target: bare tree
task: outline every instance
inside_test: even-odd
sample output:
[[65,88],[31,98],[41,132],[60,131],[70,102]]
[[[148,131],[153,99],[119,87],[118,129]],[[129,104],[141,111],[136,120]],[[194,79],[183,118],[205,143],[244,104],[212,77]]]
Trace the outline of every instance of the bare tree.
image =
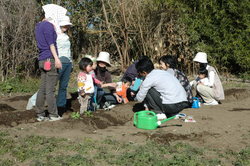
[[30,70],[34,70],[34,62],[36,55],[36,46],[34,38],[34,30],[36,11],[36,3],[31,0],[23,0],[21,4],[19,0],[0,0],[1,32],[1,60],[0,67],[1,71],[0,76],[2,81],[9,77],[15,77],[29,74]]

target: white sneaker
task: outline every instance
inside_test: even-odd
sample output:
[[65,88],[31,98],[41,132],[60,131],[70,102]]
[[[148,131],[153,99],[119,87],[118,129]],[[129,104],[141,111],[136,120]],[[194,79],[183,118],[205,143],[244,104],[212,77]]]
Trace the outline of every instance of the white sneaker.
[[63,118],[59,116],[57,117],[51,117],[50,116],[49,121],[56,121],[64,119]]
[[145,110],[149,110],[148,106],[146,106],[148,105],[144,103],[144,105],[143,105]]
[[182,119],[186,117],[186,114],[182,113],[180,113],[174,116],[176,117],[173,119]]
[[156,115],[158,120],[166,119],[167,118],[165,114],[164,113],[160,113]]
[[38,120],[40,122],[45,120],[45,117],[43,116],[38,116],[37,118],[37,122]]
[[204,105],[218,105],[219,103],[215,100],[211,101],[213,102],[208,103],[204,103]]
[[110,102],[105,102],[103,108],[105,110],[109,110],[115,107],[115,105],[108,103]]
[[108,106],[108,109],[111,109],[115,107],[115,105],[112,105]]

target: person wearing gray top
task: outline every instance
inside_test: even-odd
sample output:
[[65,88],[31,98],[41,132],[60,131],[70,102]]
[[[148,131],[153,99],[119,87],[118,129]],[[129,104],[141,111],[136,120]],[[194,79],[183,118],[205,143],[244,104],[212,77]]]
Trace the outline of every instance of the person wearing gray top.
[[174,116],[184,109],[188,107],[187,97],[186,92],[183,87],[177,79],[172,75],[166,71],[154,69],[154,65],[150,59],[142,59],[136,64],[136,68],[140,76],[145,77],[145,78],[141,86],[139,91],[136,96],[136,98],[139,102],[143,102],[147,105],[149,109],[154,111],[156,113],[164,113],[168,117]]

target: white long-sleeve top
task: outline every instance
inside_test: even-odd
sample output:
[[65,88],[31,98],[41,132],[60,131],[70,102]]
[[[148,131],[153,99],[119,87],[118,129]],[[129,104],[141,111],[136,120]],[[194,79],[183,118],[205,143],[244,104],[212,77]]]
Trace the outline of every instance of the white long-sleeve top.
[[58,33],[57,39],[56,43],[57,41],[58,55],[62,63],[67,63],[72,62],[71,51],[71,44],[69,38],[69,36],[65,33]]
[[[205,81],[204,79],[202,83],[207,86],[212,87],[214,86],[215,78],[215,73],[213,70],[208,72],[208,77],[206,77]],[[190,86],[195,85],[193,84],[197,81],[194,80],[190,82]],[[208,70],[210,66],[208,64],[206,68]],[[201,82],[200,79],[199,81]],[[198,76],[197,77],[198,79]]]
[[144,81],[143,81],[139,91],[136,96],[136,99],[140,102],[142,102],[145,98],[150,88],[155,88],[161,95],[163,105],[164,104],[173,104],[185,101],[187,101],[186,91],[185,91],[183,87],[177,79],[178,78],[176,78],[168,72],[163,70],[154,69],[147,75]]
[[[207,86],[213,87],[214,86],[215,78],[215,72],[213,71],[209,71],[208,74],[208,81],[206,82]],[[206,68],[208,70],[210,66],[208,64]]]

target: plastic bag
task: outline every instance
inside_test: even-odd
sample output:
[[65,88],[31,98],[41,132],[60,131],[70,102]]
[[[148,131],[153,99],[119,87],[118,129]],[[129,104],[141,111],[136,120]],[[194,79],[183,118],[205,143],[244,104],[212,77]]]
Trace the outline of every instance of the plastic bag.
[[26,110],[30,110],[33,109],[33,108],[36,104],[37,92],[29,98],[28,103],[26,107]]

